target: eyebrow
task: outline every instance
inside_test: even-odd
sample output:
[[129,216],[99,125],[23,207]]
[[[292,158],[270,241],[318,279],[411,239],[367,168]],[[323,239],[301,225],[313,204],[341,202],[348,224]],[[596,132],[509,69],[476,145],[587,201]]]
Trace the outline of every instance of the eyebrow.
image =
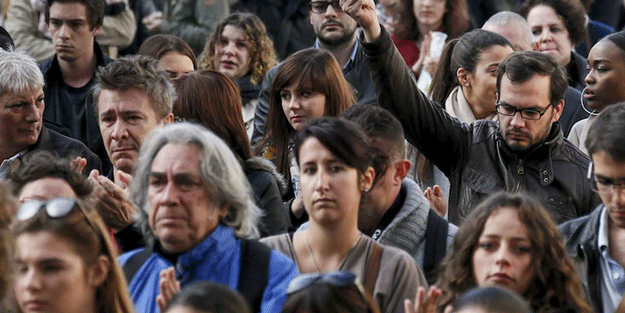
[[[484,235],[483,233],[483,235],[479,237],[482,238],[484,237],[488,239],[501,239],[502,237],[498,235],[492,234],[488,234]],[[511,241],[519,242],[517,241],[525,241],[530,242],[530,240],[529,238],[519,237],[512,237],[508,239]]]

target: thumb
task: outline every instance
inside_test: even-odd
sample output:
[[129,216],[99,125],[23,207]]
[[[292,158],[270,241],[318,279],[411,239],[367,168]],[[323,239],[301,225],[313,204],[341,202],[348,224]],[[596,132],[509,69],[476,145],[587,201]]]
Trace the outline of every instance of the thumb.
[[99,171],[96,169],[94,169],[90,172],[89,177],[89,178],[96,179],[99,175]]

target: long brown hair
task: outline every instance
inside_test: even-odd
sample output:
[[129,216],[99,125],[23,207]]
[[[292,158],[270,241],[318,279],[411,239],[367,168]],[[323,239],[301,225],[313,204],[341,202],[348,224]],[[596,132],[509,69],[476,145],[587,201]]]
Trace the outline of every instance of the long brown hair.
[[459,229],[453,243],[453,249],[447,255],[441,265],[441,271],[436,284],[443,292],[438,304],[438,311],[443,312],[446,306],[453,303],[462,293],[477,286],[473,271],[472,259],[487,220],[494,212],[501,208],[507,208],[515,210],[518,214],[520,220],[527,229],[532,247],[532,265],[535,273],[534,278],[523,295],[536,312],[552,312],[559,308],[572,308],[577,312],[592,312],[591,308],[586,304],[583,298],[581,283],[577,275],[572,261],[565,249],[561,235],[557,227],[544,208],[538,201],[527,195],[504,192],[499,192],[487,198],[471,212]]
[[[467,0],[445,0],[445,12],[442,19],[442,24],[443,32],[447,33],[449,40],[460,36],[471,28],[471,23],[467,5]],[[417,21],[413,8],[414,1],[421,1],[419,0],[403,0],[405,3],[405,11],[401,16],[410,27],[406,33],[406,40],[415,40],[420,41],[422,40]]]
[[223,140],[235,153],[241,163],[252,157],[251,147],[242,118],[242,103],[239,90],[235,84],[226,76],[218,72],[210,70],[202,70],[184,74],[175,79],[173,83],[177,91],[178,96],[173,106],[173,112],[176,117],[199,123],[213,132]]
[[355,97],[349,84],[346,80],[338,63],[330,52],[320,49],[308,48],[295,53],[288,58],[280,65],[272,86],[270,94],[270,106],[267,117],[265,136],[256,149],[256,154],[264,154],[267,147],[272,147],[275,158],[274,162],[279,172],[285,177],[287,182],[291,180],[289,168],[289,144],[295,131],[287,119],[282,108],[280,93],[283,89],[293,84],[299,79],[299,86],[306,86],[310,91],[324,94],[326,98],[324,116],[338,116],[347,108],[356,102]]
[[23,221],[16,221],[11,228],[14,239],[23,233],[49,232],[64,239],[73,246],[74,250],[80,256],[86,267],[94,263],[99,256],[106,256],[110,262],[110,266],[107,277],[101,285],[96,289],[96,313],[134,313],[134,306],[130,299],[126,280],[121,268],[116,261],[117,253],[105,224],[95,209],[85,202],[77,200],[75,207],[68,215],[60,218],[50,218],[43,209],[31,218]]

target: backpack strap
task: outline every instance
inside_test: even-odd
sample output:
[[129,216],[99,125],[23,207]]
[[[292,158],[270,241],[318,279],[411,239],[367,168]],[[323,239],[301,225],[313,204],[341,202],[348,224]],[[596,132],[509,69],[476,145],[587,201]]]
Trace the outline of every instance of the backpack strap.
[[438,267],[439,264],[446,254],[448,230],[449,224],[446,220],[433,210],[430,209],[427,220],[427,225],[425,235],[425,244],[423,266],[424,274],[429,285],[433,285],[437,277]]
[[137,272],[152,254],[152,250],[148,248],[143,248],[141,251],[131,256],[127,261],[122,267],[126,280],[127,284],[129,284],[134,276]]
[[246,298],[253,309],[253,312],[260,312],[263,295],[268,282],[269,274],[269,267],[271,255],[271,249],[265,245],[255,240],[241,239],[241,246],[240,265],[238,285],[238,291]]
[[365,277],[364,276],[363,286],[368,295],[373,296],[374,289],[378,274],[381,261],[382,251],[383,249],[381,245],[374,241],[371,249],[365,266],[366,270]]

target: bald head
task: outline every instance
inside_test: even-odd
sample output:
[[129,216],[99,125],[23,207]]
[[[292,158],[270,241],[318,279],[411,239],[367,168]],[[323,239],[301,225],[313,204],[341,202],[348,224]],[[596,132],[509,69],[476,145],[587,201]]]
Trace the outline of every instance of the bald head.
[[510,41],[515,51],[536,51],[538,47],[535,41],[530,27],[526,20],[520,15],[516,13],[508,11],[501,11],[487,20],[482,27],[482,29],[496,33],[504,37],[509,41]]

